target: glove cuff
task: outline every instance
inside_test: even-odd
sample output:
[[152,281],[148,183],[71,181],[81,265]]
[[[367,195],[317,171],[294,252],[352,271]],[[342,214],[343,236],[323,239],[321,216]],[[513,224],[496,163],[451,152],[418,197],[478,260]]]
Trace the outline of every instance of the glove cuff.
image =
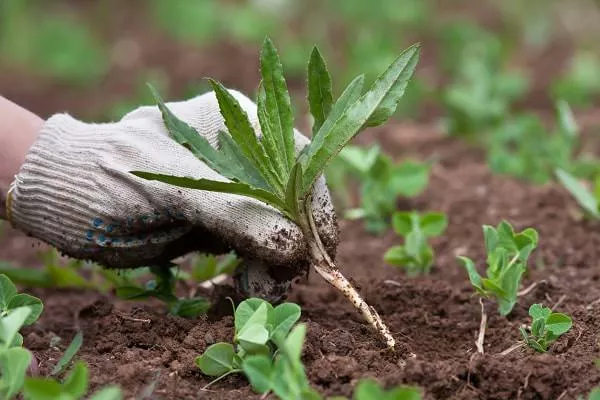
[[[30,149],[18,174],[9,189],[6,204],[7,218],[13,226],[32,236],[38,237],[57,247],[64,248],[67,241],[73,246],[81,247],[85,245],[85,230],[99,210],[92,210],[93,205],[98,203],[90,195],[95,192],[90,187],[96,184],[92,174],[100,154],[99,147],[103,146],[97,125],[80,122],[66,114],[57,114],[48,119],[43,126],[36,140]],[[112,124],[104,124],[102,132],[111,132],[106,128]]]

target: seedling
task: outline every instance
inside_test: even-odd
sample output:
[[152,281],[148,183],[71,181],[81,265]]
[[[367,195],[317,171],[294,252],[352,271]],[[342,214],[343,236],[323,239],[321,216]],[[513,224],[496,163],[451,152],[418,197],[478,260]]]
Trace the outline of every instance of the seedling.
[[[77,400],[81,399],[87,394],[89,385],[89,374],[87,366],[84,362],[78,361],[74,366],[63,382],[48,378],[26,378],[23,389],[23,397],[27,400],[45,400],[54,399]],[[121,389],[113,385],[102,389],[87,399],[92,400],[118,400],[122,399]]]
[[285,345],[286,338],[291,329],[300,317],[301,310],[298,305],[291,303],[284,303],[274,307],[269,303],[259,298],[250,298],[239,304],[234,313],[235,327],[234,344],[226,343],[217,343],[208,347],[202,355],[196,358],[196,364],[204,374],[221,378],[230,374],[242,372],[243,364],[248,357],[255,355],[266,355],[273,358],[275,351]]
[[420,391],[416,388],[412,387],[395,387],[388,391],[381,388],[375,381],[368,379],[363,379],[357,386],[354,393],[354,400],[420,400],[422,399]]
[[[3,274],[0,274],[0,320],[3,321],[8,318],[12,312],[21,308],[26,307],[29,311],[27,316],[23,322],[23,325],[31,325],[38,319],[43,309],[43,304],[40,299],[30,295],[22,293],[17,293],[17,288],[7,276]],[[20,346],[22,343],[22,337],[17,333],[16,338],[17,344],[14,345]]]
[[404,238],[404,245],[395,246],[391,248],[385,253],[384,258],[386,263],[400,267],[404,267],[407,271],[409,275],[428,274],[433,263],[434,255],[433,249],[428,243],[428,238],[439,236],[444,232],[447,226],[447,219],[444,214],[432,212],[428,213],[420,214],[416,212],[396,212],[393,217],[393,227],[396,233]]
[[[497,128],[491,133],[487,157],[491,169],[496,173],[505,174],[530,181],[537,184],[544,184],[553,179],[554,169],[560,168],[572,171],[585,172],[584,169],[589,169],[593,165],[585,166],[586,160],[582,158],[574,158],[579,142],[579,130],[569,106],[565,101],[557,102],[556,131],[549,133],[538,116],[527,114],[520,114],[512,118],[508,118]],[[596,165],[592,170],[597,169]]]
[[323,278],[344,294],[382,336],[389,347],[394,347],[395,341],[379,316],[361,297],[354,287],[339,271],[327,253],[318,234],[312,212],[312,190],[314,184],[334,156],[364,128],[381,125],[392,116],[417,63],[420,48],[417,44],[404,51],[374,83],[367,92],[361,95],[364,78],[359,76],[351,82],[334,104],[331,79],[324,60],[317,48],[313,49],[308,66],[308,104],[314,120],[312,141],[296,156],[291,103],[278,54],[271,40],[266,38],[261,54],[261,68],[262,78],[258,98],[258,115],[262,136],[260,140],[246,113],[228,90],[216,81],[210,81],[219,103],[229,134],[221,132],[219,136],[220,149],[216,150],[191,127],[173,115],[156,93],[156,98],[171,136],[217,172],[230,180],[195,179],[140,171],[131,171],[137,176],[182,187],[248,196],[269,204],[300,227],[308,246],[310,262]]
[[584,107],[589,107],[593,102],[594,98],[600,95],[600,60],[594,51],[580,51],[571,59],[569,67],[565,73],[551,85],[551,92],[554,98],[559,99],[564,99],[575,106]]
[[553,343],[562,335],[570,330],[572,326],[572,320],[568,315],[561,313],[554,313],[549,307],[544,307],[540,304],[533,304],[529,309],[529,314],[532,320],[529,334],[526,329],[521,327],[520,331],[524,341],[528,346],[539,352],[546,352],[549,346]]
[[369,149],[364,149],[353,146],[348,146],[340,152],[338,157],[343,161],[350,174],[360,182],[360,208],[348,210],[344,215],[350,219],[364,218],[367,230],[373,233],[381,233],[388,228],[390,218],[396,209],[396,204],[398,196],[411,197],[419,195],[426,188],[429,179],[430,165],[409,160],[399,164],[394,164],[390,157],[382,153],[379,147],[375,146]]
[[561,184],[567,189],[583,209],[587,215],[595,219],[600,219],[600,208],[599,204],[600,194],[600,176],[596,178],[592,190],[589,189],[581,183],[579,182],[577,178],[566,171],[561,169],[556,169],[556,175]]
[[[468,274],[471,284],[478,294],[484,298],[492,297],[497,301],[499,313],[504,316],[508,315],[516,303],[518,290],[520,285],[521,279],[527,268],[527,260],[532,251],[537,247],[538,239],[538,232],[532,228],[528,228],[520,232],[516,233],[511,225],[503,220],[496,228],[484,224],[483,228],[485,245],[487,254],[487,266],[486,277],[482,277],[477,271],[474,262],[466,257],[460,257]],[[480,331],[477,342],[479,352],[483,354],[483,343],[485,332],[485,324],[487,317],[482,301],[482,321],[480,327]]]
[[165,302],[169,309],[170,314],[188,318],[194,318],[207,311],[210,305],[208,301],[204,297],[180,298],[175,295],[175,289],[176,277],[170,268],[177,266],[171,265],[172,266],[158,267],[156,266],[150,267],[150,271],[156,278],[146,283],[146,287],[142,287],[135,285],[120,286],[116,288],[116,294],[121,298],[129,300],[135,300],[151,298],[155,298]]
[[211,254],[200,254],[192,265],[191,278],[197,282],[206,282],[220,275],[231,275],[240,263],[241,259],[237,257],[235,253],[232,252],[220,258],[219,258]]

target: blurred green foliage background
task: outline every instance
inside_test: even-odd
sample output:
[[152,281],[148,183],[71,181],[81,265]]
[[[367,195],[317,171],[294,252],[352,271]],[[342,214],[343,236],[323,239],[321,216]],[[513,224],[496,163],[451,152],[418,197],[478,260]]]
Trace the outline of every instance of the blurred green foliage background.
[[0,92],[45,115],[64,109],[85,117],[115,119],[139,103],[150,101],[144,82],[151,81],[174,98],[193,95],[205,89],[202,77],[212,76],[252,94],[257,82],[257,50],[262,39],[267,34],[275,39],[294,87],[301,88],[304,78],[305,61],[312,45],[317,44],[329,61],[338,90],[361,71],[371,79],[387,65],[401,49],[416,41],[424,42],[424,53],[417,80],[412,83],[400,111],[404,116],[420,119],[451,114],[454,124],[449,130],[477,130],[506,111],[517,99],[530,95],[532,103],[549,109],[553,99],[559,97],[578,107],[588,107],[600,92],[600,65],[593,38],[599,29],[598,9],[593,1],[577,0],[558,2],[550,0],[243,0],[133,0],[125,2],[114,0],[3,0],[0,4]]

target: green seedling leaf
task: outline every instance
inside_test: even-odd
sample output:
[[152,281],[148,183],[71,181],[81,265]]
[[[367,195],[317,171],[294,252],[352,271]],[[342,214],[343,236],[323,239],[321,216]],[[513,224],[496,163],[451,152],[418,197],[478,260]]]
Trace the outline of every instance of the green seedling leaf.
[[27,306],[31,311],[24,323],[24,325],[30,325],[37,321],[43,310],[43,304],[40,299],[30,295],[26,294],[15,294],[10,300],[8,304],[8,309],[15,309],[21,307]]
[[542,319],[544,320],[548,318],[552,312],[549,308],[545,307],[544,307],[540,304],[533,304],[529,309],[529,314],[534,320],[538,319]]
[[480,275],[477,271],[475,265],[473,261],[467,257],[459,256],[458,258],[462,261],[465,268],[468,274],[469,279],[472,285],[477,292],[486,297],[486,292],[483,287],[482,279]]
[[23,386],[26,373],[31,362],[32,356],[29,351],[20,347],[14,347],[0,351],[0,374],[3,385],[2,389],[0,389],[0,395],[7,399],[11,399],[18,394]]
[[62,388],[59,382],[52,380],[41,378],[27,378],[24,384],[23,393],[25,400],[71,400],[72,398],[63,396]]
[[282,343],[285,338],[288,334],[290,330],[296,323],[299,319],[301,314],[301,309],[297,304],[291,303],[283,303],[274,308],[273,326],[270,333],[270,338],[277,344]]
[[226,343],[216,343],[207,348],[203,354],[195,359],[196,364],[205,375],[212,376],[221,376],[239,368],[235,363],[235,352],[232,344]]
[[202,297],[194,297],[196,298],[179,299],[170,306],[170,314],[186,318],[195,318],[202,314],[206,313],[210,307],[210,302],[206,299]]
[[533,320],[531,325],[530,332],[530,336],[524,328],[520,329],[524,342],[538,352],[546,352],[549,346],[554,342],[562,335],[570,330],[572,326],[572,320],[568,315],[561,313],[553,313],[550,308],[544,307],[540,304],[533,304],[529,309],[529,314]]
[[421,400],[421,396],[420,392],[417,388],[409,387],[397,387],[387,391],[383,390],[376,381],[369,379],[362,379],[356,387],[354,394],[354,400]]
[[240,263],[241,259],[237,257],[235,253],[231,252],[224,256],[219,260],[213,254],[201,254],[192,266],[192,270],[191,277],[197,282],[204,282],[214,278],[217,276],[222,274],[231,275]]
[[236,309],[235,314],[235,329],[236,333],[240,332],[246,324],[251,323],[266,326],[269,321],[269,315],[273,315],[273,308],[267,301],[257,298],[250,298],[240,303]]
[[303,324],[297,324],[292,330],[289,334],[284,343],[282,349],[290,360],[300,360],[305,336],[306,332],[306,326]]
[[83,335],[80,330],[75,336],[65,351],[65,352],[53,369],[50,375],[59,375],[72,360],[75,355],[79,350],[83,342]]
[[327,68],[325,60],[322,57],[317,47],[313,47],[308,66],[308,98],[309,108],[314,120],[313,127],[313,135],[317,135],[316,134],[327,118],[331,110],[333,102],[332,85],[331,78]]
[[17,294],[17,288],[7,276],[3,274],[0,274],[0,311],[9,309],[9,303],[12,298]]
[[590,191],[586,188],[574,177],[567,172],[559,168],[556,172],[557,177],[561,183],[571,194],[585,211],[595,218],[600,218],[600,212],[598,204],[598,201]]
[[263,355],[252,355],[247,357],[243,360],[242,367],[245,374],[248,378],[253,389],[260,394],[265,393],[271,389],[273,376],[273,367],[271,359],[267,356]]
[[413,225],[412,214],[409,212],[396,212],[393,216],[392,221],[393,227],[396,233],[402,236],[407,236],[411,232]]
[[301,199],[302,171],[302,167],[300,163],[296,163],[292,169],[289,181],[286,188],[285,201],[291,214],[296,218],[300,215],[301,209]]
[[120,388],[115,386],[111,386],[104,388],[99,391],[91,396],[89,400],[122,400],[123,396],[122,392]]
[[441,235],[446,229],[448,224],[447,219],[445,215],[441,213],[427,213],[421,216],[420,221],[421,228],[424,234],[429,237],[433,237]]
[[196,179],[184,177],[176,177],[168,175],[136,171],[131,171],[131,173],[139,177],[149,180],[154,180],[173,185],[186,188],[203,190],[247,196],[262,201],[275,207],[281,211],[287,213],[285,204],[275,195],[267,191],[260,189],[255,189],[247,184],[238,182],[227,182],[215,181],[207,179]]
[[89,374],[88,369],[85,363],[81,361],[76,362],[72,370],[65,380],[62,386],[62,391],[72,396],[72,398],[77,399],[81,398],[86,394],[88,390],[88,386]]
[[406,250],[404,246],[393,246],[392,248],[388,249],[384,255],[384,261],[389,264],[394,265],[407,265],[412,262],[412,258],[408,255]]
[[2,343],[4,348],[10,347],[13,343],[18,334],[18,331],[24,326],[25,322],[31,313],[30,307],[24,306],[12,310],[6,315],[0,319],[0,340]]
[[293,129],[293,120],[291,102],[285,80],[283,74],[283,69],[276,49],[271,39],[266,38],[263,44],[260,59],[260,66],[262,78],[262,85],[264,88],[264,103],[266,107],[264,109],[266,128],[261,120],[261,126],[264,135],[273,135],[273,141],[279,150],[285,173],[291,171],[292,167],[295,162],[295,147]]
[[396,103],[403,94],[405,85],[413,73],[418,59],[420,46],[413,46],[403,52],[389,68],[377,79],[368,92],[363,95],[359,100],[349,106],[327,132],[320,133],[325,124],[321,128],[316,136],[324,135],[322,141],[313,140],[309,146],[303,189],[303,193],[309,193],[315,180],[322,172],[328,162],[365,126],[376,126],[386,121],[395,109]]
[[264,325],[248,322],[236,337],[236,339],[239,343],[240,347],[242,347],[246,353],[262,353],[266,350],[265,346],[269,339],[269,332]]
[[568,315],[561,313],[551,313],[546,319],[546,329],[556,336],[559,336],[567,332],[571,329],[572,325],[572,319]]

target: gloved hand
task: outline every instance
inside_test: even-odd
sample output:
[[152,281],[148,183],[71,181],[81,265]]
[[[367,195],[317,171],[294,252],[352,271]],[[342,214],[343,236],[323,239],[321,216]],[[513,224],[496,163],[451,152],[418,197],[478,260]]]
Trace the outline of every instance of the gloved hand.
[[[148,265],[163,265],[173,258],[194,250],[222,253],[232,248],[249,261],[247,265],[261,272],[266,264],[271,272],[287,281],[290,277],[288,272],[305,268],[306,246],[299,228],[270,206],[246,197],[181,188],[136,177],[129,172],[135,170],[218,180],[226,180],[169,137],[157,106],[145,106],[133,111],[117,123],[95,124],[81,122],[66,114],[56,114],[45,123],[11,188],[7,204],[7,217],[15,227],[54,246],[70,257],[93,260],[111,268],[124,268]],[[215,147],[217,142],[217,133],[225,127],[213,92],[186,101],[166,104],[171,111],[194,128]],[[322,176],[315,185],[313,203],[317,227],[324,243],[333,255],[337,244],[337,226],[333,208],[325,182]],[[258,126],[256,106],[250,99],[238,92],[231,91],[248,114],[253,126]],[[253,296],[254,274],[246,274],[245,289]],[[297,152],[308,143],[308,139],[295,131]]]

